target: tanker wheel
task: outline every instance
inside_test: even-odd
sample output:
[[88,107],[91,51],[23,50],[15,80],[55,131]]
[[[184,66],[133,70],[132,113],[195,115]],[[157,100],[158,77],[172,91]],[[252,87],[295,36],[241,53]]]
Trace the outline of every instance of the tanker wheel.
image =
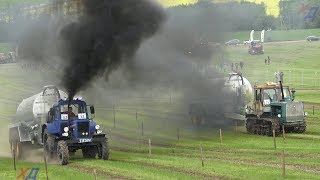
[[86,158],[90,158],[95,159],[97,152],[96,147],[94,146],[87,146],[89,147],[84,147],[82,150],[83,157]]
[[57,147],[57,159],[60,165],[67,165],[69,161],[69,152],[68,147],[66,141],[62,140],[58,142]]
[[106,141],[102,142],[101,143],[99,152],[98,156],[100,160],[101,158],[105,160],[108,160],[109,158],[109,148],[108,141],[106,138]]
[[10,143],[10,144],[12,156],[13,158],[14,154],[17,159],[22,159],[28,156],[29,151],[32,149],[32,145],[31,142],[14,142]]

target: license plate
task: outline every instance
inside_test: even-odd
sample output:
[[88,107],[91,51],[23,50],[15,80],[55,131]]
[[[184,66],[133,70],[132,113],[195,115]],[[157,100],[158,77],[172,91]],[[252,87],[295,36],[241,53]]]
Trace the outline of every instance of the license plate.
[[92,139],[79,139],[79,143],[81,143],[92,142]]

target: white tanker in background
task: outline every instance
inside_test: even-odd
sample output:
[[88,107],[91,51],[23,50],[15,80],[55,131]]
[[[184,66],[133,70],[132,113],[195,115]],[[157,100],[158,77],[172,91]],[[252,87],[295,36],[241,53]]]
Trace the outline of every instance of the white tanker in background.
[[[223,79],[224,83],[222,88],[225,93],[225,97],[205,97],[194,102],[190,104],[189,109],[189,114],[191,118],[193,124],[198,126],[207,124],[211,123],[217,127],[218,126],[232,123],[234,121],[245,121],[245,116],[246,110],[251,98],[253,91],[252,87],[249,81],[239,73],[230,73],[228,78]],[[220,79],[216,81],[222,81]]]

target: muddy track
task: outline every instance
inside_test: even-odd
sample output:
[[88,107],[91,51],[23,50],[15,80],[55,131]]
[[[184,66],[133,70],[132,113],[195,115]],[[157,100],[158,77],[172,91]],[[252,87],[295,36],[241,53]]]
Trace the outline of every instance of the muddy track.
[[[211,160],[215,161],[218,160],[222,162],[234,163],[241,164],[249,165],[266,166],[276,168],[281,168],[281,162],[277,163],[271,162],[264,162],[253,160],[234,158],[224,158],[208,156],[209,155],[204,155],[205,160]],[[320,167],[319,167],[315,165],[295,164],[290,163],[286,165],[287,168],[291,170],[298,170],[307,172],[318,173],[320,174]],[[169,153],[165,155],[179,157],[198,158],[200,158],[199,155],[187,154]],[[140,151],[140,152],[127,149],[118,149],[123,152],[142,153],[147,153],[147,149],[145,152]],[[286,155],[287,158],[291,157],[300,158],[295,156]],[[280,153],[276,153],[275,156],[279,156],[280,158]],[[228,154],[230,153],[219,152],[224,154]],[[316,158],[312,156],[311,156],[308,158]],[[206,152],[205,150],[204,153]]]
[[[282,165],[280,161],[278,162],[280,163],[268,162],[264,162],[253,160],[247,160],[236,158],[227,158],[213,157],[204,155],[205,160],[219,161],[223,162],[240,164],[249,165],[266,166],[276,168],[282,168]],[[320,175],[320,167],[313,165],[293,164],[286,164],[286,168],[290,170],[296,170],[314,173],[319,173]],[[200,158],[199,155],[183,154],[174,154],[176,155],[171,154],[170,155],[174,156],[183,157],[196,158]],[[279,156],[280,158],[280,153]]]
[[[269,151],[266,148],[265,152],[260,152],[259,149],[255,150],[247,149],[240,149],[236,150],[234,149],[206,148],[207,150],[205,151],[209,152],[213,152],[229,154],[248,154],[252,153],[256,155],[278,155],[278,152],[275,152],[273,149]],[[168,144],[156,142],[153,142],[151,146],[171,149],[181,149],[198,151],[198,147],[190,146],[184,146],[172,144]],[[135,139],[119,135],[118,138],[125,142],[129,144],[136,145],[146,145],[146,149],[147,148],[148,140],[146,139]],[[287,156],[289,157],[302,158],[320,158],[320,154],[288,154]],[[120,147],[112,147],[112,149],[121,151],[126,152],[141,152],[143,151],[129,149]],[[304,138],[294,137],[290,137],[290,139],[302,139]]]
[[230,178],[219,176],[213,175],[197,172],[189,170],[186,170],[175,167],[163,165],[152,163],[145,162],[139,161],[122,160],[118,160],[119,162],[123,162],[133,164],[142,165],[148,167],[152,167],[157,168],[174,172],[176,172],[188,175],[194,177],[205,179],[215,180],[218,179],[228,179]]
[[94,167],[82,165],[75,163],[71,163],[68,165],[68,169],[69,168],[83,172],[85,172],[91,175],[95,176],[94,170],[96,170],[96,175],[99,177],[103,177],[107,179],[118,179],[123,180],[132,179],[132,177],[129,177],[118,175],[115,174],[104,170],[103,169],[98,167]]
[[[208,149],[203,151],[205,152],[203,153],[211,153],[230,154],[245,154],[249,155],[251,154],[260,155],[279,156],[279,152],[260,152],[248,150],[236,150],[216,149]],[[319,158],[320,160],[320,154],[286,154],[286,157],[297,158],[310,158],[314,159],[315,158]],[[168,152],[170,152],[174,153],[176,148],[178,148],[188,150],[199,151],[199,149],[194,147],[184,148],[185,147],[182,148],[178,146],[169,146],[167,147],[155,145],[153,143],[153,147],[158,147],[167,148],[168,150]],[[133,150],[128,148],[118,147],[114,147],[113,150],[124,152],[139,153],[146,153],[147,151],[147,145],[145,150]]]

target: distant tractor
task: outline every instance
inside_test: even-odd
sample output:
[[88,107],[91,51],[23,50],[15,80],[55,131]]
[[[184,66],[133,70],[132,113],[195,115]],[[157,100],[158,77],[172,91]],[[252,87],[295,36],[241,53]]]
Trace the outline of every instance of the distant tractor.
[[[81,149],[84,158],[94,158],[98,155],[98,158],[107,160],[109,157],[109,149],[107,137],[102,132],[99,125],[94,122],[92,117],[94,114],[94,107],[87,105],[85,101],[81,100],[83,98],[77,98],[70,100],[61,97],[61,95],[67,96],[63,91],[59,90],[54,86],[46,86],[42,92],[38,94],[23,100],[18,107],[15,121],[9,127],[9,142],[11,146],[11,150],[13,155],[18,158],[22,158],[30,148],[43,147],[46,156],[50,159],[57,159],[60,165],[64,165],[68,164],[70,155],[74,154],[77,150]],[[88,111],[88,107],[90,108],[90,114]]]
[[252,41],[250,44],[248,51],[249,54],[254,55],[260,54],[264,54],[263,44],[259,41]]
[[254,86],[254,96],[253,107],[248,110],[246,116],[246,128],[248,133],[255,134],[271,136],[273,135],[273,129],[277,136],[282,130],[282,126],[284,126],[285,132],[304,133],[306,129],[306,123],[303,116],[305,116],[303,103],[294,101],[295,99],[295,91],[293,88],[290,93],[289,86],[283,86],[281,81],[278,83],[268,82],[264,85],[260,86]]

